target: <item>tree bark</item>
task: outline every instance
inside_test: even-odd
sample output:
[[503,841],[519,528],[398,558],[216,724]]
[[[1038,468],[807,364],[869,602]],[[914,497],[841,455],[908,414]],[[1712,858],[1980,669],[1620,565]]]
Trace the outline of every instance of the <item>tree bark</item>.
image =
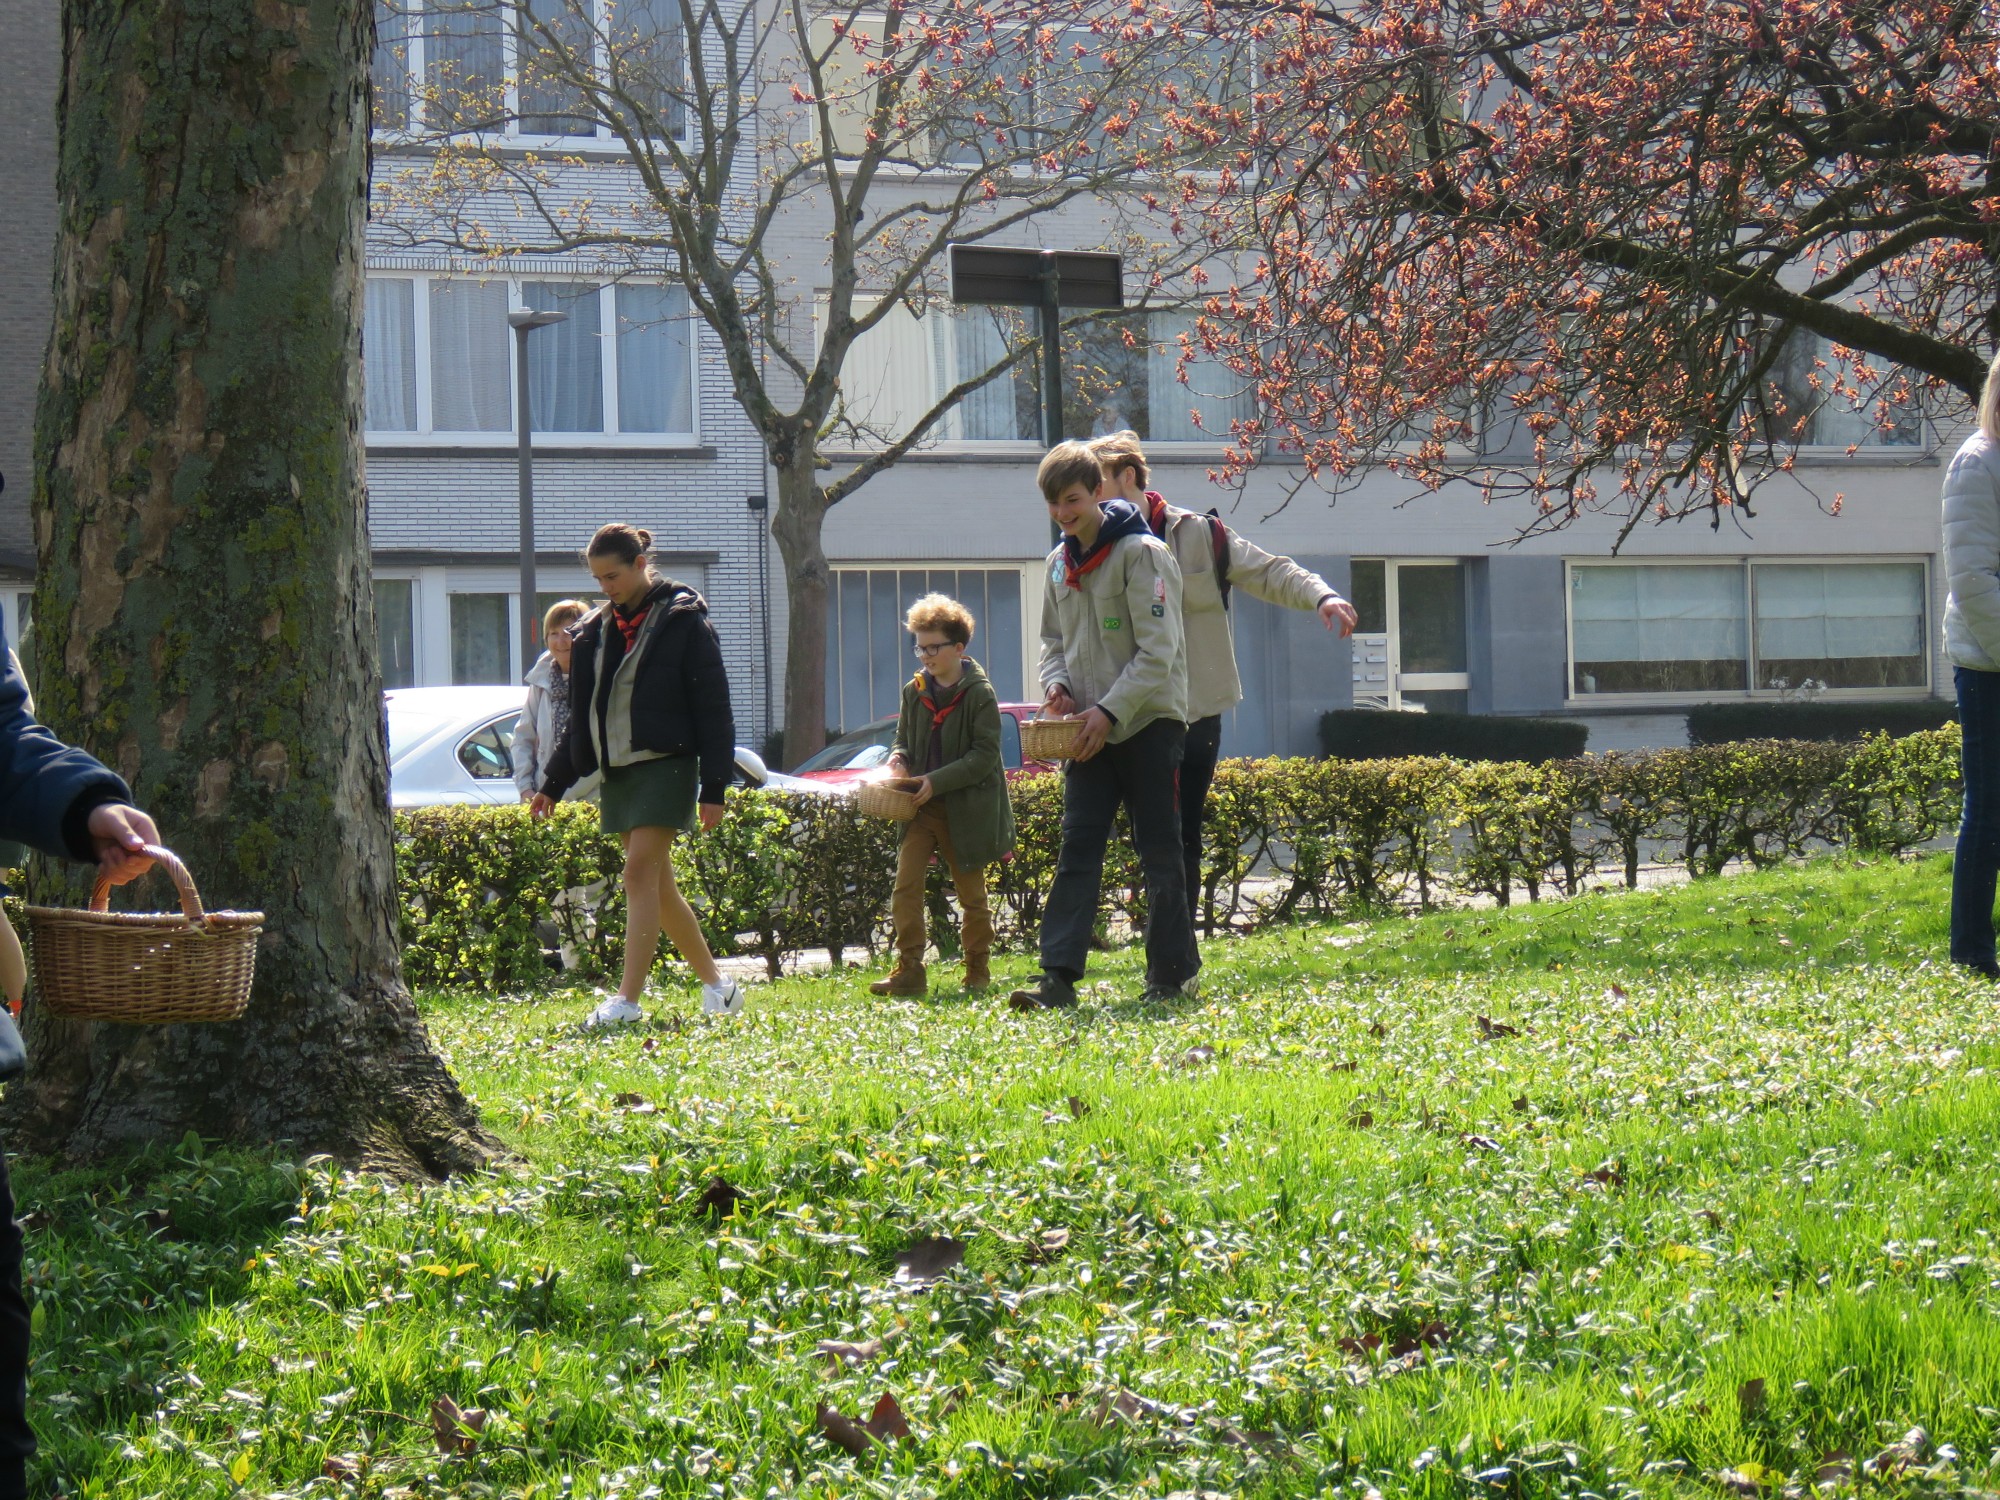
[[785,765],[795,766],[824,745],[826,732],[827,622],[829,571],[823,547],[823,526],[828,506],[815,477],[812,445],[801,443],[789,449],[789,461],[776,464],[778,503],[771,526],[785,566],[788,592],[787,649],[785,668]]
[[[186,1134],[320,1154],[405,1175],[440,1175],[489,1163],[499,1151],[432,1046],[400,977],[383,717],[365,519],[359,350],[372,15],[366,0],[65,0],[55,322],[37,423],[35,652],[41,716],[119,771],[193,870],[208,906],[265,911],[255,990],[246,1017],[234,1024],[138,1027],[60,1022],[30,1003],[31,1074],[7,1099],[13,1142],[86,1160]],[[46,865],[33,878],[34,898],[78,903],[88,874]],[[142,909],[173,909],[163,874],[129,889]]]

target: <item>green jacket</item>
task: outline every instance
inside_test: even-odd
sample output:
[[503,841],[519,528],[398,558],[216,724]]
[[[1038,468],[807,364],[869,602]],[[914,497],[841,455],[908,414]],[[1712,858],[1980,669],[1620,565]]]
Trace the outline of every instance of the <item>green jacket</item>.
[[[942,724],[943,765],[930,774],[934,798],[944,810],[954,852],[963,867],[984,868],[1012,851],[1015,844],[1015,824],[1002,763],[1000,713],[996,695],[978,662],[966,657],[959,705]],[[912,776],[923,775],[930,742],[931,715],[921,702],[921,675],[904,683],[898,727],[892,753],[901,758]]]

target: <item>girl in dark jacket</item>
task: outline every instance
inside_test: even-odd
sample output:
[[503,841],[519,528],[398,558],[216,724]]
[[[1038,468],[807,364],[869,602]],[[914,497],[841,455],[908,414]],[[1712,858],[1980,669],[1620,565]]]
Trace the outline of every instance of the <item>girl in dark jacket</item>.
[[649,565],[650,532],[617,522],[598,529],[585,554],[590,571],[609,601],[574,626],[570,673],[571,713],[567,738],[555,749],[530,808],[540,818],[582,777],[601,771],[600,824],[623,840],[628,920],[622,982],[586,1022],[594,1027],[642,1019],[641,1000],[662,931],[702,981],[702,1007],[710,1013],[735,1014],[743,1007],[742,987],[721,975],[694,914],[675,883],[671,852],[674,836],[695,826],[713,827],[722,817],[725,790],[733,775],[733,718],[725,669],[703,598],[688,585],[659,576]]

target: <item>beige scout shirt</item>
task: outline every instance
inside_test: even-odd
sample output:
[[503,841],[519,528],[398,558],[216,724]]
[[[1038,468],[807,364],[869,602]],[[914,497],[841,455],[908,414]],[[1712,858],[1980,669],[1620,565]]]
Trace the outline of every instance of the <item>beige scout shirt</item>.
[[[1243,694],[1234,654],[1232,626],[1216,574],[1213,537],[1210,517],[1165,503],[1165,541],[1175,555],[1182,577],[1182,610],[1186,639],[1189,723],[1225,712],[1241,701]],[[1229,585],[1276,606],[1313,611],[1326,597],[1341,597],[1325,580],[1287,557],[1271,555],[1225,526],[1228,543],[1228,576]]]
[[1107,560],[1082,578],[1078,590],[1066,584],[1063,547],[1049,553],[1042,606],[1040,676],[1044,691],[1057,684],[1067,687],[1079,711],[1101,705],[1115,720],[1107,742],[1121,743],[1158,718],[1187,721],[1187,670],[1182,631],[1182,585],[1180,572],[1166,546],[1148,534],[1117,537]]

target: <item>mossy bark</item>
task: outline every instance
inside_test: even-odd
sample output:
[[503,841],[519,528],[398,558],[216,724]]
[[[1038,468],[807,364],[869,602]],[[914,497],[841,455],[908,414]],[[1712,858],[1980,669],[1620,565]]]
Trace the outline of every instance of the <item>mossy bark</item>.
[[[35,673],[41,717],[121,772],[192,870],[209,906],[266,912],[254,997],[240,1023],[166,1027],[79,1025],[29,1010],[33,1073],[8,1099],[9,1144],[87,1159],[186,1134],[293,1149],[408,1174],[441,1174],[487,1163],[498,1149],[432,1047],[400,978],[386,764],[366,533],[359,347],[372,14],[365,0],[65,0],[55,321],[37,423]],[[31,895],[75,902],[83,891],[78,870],[44,867]],[[171,893],[160,875],[130,889],[147,909],[170,909]]]

